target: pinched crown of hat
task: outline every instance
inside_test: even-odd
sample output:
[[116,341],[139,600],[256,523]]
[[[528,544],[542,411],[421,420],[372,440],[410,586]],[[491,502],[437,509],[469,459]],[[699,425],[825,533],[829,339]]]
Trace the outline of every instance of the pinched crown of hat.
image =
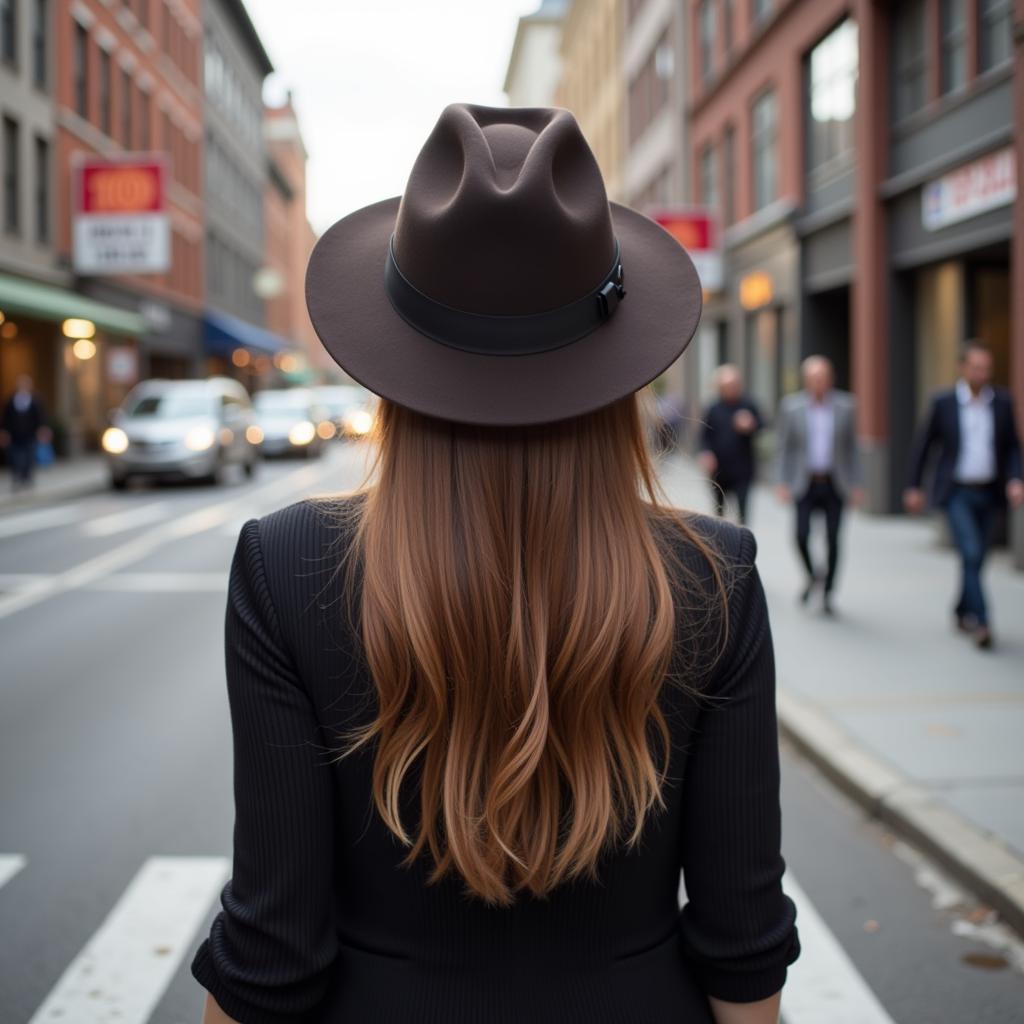
[[700,314],[700,290],[691,261],[675,240],[647,218],[608,201],[599,167],[571,112],[544,108],[503,109],[457,104],[446,108],[416,159],[403,197],[370,206],[336,223],[316,245],[307,273],[307,301],[316,331],[338,363],[373,391],[428,414],[469,422],[504,424],[551,421],[590,410],[638,389],[663,370],[685,348]]

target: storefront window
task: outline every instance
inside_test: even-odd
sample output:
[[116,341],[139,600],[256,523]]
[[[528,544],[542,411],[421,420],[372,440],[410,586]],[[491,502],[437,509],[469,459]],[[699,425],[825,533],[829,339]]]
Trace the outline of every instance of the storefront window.
[[966,85],[966,0],[942,0],[940,9],[941,19],[942,51],[941,56],[941,81],[943,95],[957,90]]
[[754,197],[754,209],[758,210],[772,202],[777,196],[777,109],[776,96],[774,90],[768,90],[760,95],[752,106],[752,150]]
[[897,122],[911,115],[923,107],[926,101],[927,61],[926,12],[924,0],[911,0],[895,9],[893,20],[893,115]]
[[1012,0],[978,0],[978,41],[979,45],[978,62],[979,71],[983,72],[1008,62],[1012,56]]
[[699,160],[700,194],[700,201],[704,206],[717,209],[718,205],[717,174],[717,154],[713,143],[708,143],[702,148]]
[[809,168],[816,169],[852,155],[854,144],[854,120],[858,71],[858,36],[856,23],[846,19],[811,50],[808,67],[809,111],[807,146]]

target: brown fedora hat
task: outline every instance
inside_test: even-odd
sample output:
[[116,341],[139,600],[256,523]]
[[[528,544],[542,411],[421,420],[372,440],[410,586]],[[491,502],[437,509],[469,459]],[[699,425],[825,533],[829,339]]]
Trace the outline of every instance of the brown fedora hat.
[[457,104],[446,108],[415,162],[404,195],[363,208],[335,223],[316,243],[306,272],[306,299],[312,323],[334,361],[368,389],[399,404],[434,417],[484,425],[522,425],[555,421],[592,411],[640,389],[666,369],[683,351],[696,329],[703,303],[697,274],[685,250],[662,228],[632,209],[608,202],[599,168],[573,116],[566,110],[539,108],[504,109]]

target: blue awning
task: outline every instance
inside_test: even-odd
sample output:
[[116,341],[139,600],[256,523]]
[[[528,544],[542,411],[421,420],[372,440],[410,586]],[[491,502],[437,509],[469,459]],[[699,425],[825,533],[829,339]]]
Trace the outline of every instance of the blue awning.
[[214,355],[229,356],[233,350],[240,347],[268,354],[273,354],[292,347],[287,340],[263,328],[227,314],[214,311],[207,311],[204,315],[204,339],[207,352]]

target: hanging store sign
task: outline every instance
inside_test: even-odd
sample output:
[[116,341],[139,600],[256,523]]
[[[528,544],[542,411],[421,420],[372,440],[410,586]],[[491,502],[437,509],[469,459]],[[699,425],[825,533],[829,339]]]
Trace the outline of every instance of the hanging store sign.
[[1015,152],[1012,147],[1007,147],[970,163],[926,184],[922,190],[922,222],[926,230],[934,231],[1014,202],[1017,191]]
[[89,275],[162,273],[170,270],[170,225],[164,197],[165,166],[161,159],[145,154],[130,154],[116,161],[82,156],[76,163],[72,177],[73,199],[73,262],[76,273]]
[[652,219],[667,231],[686,249],[694,264],[703,289],[707,292],[719,292],[723,285],[723,264],[717,217],[707,209],[688,207],[683,209],[658,211],[652,214]]

